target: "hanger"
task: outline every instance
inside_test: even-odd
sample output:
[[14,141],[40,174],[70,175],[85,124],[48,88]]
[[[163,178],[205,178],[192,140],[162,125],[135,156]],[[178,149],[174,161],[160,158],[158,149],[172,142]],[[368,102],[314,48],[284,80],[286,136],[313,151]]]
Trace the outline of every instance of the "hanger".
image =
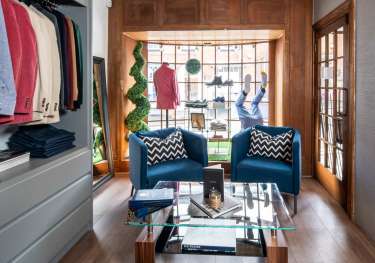
[[20,0],[26,3],[28,5],[35,3],[37,3],[45,7],[53,8],[54,9],[58,7],[58,4],[53,0]]

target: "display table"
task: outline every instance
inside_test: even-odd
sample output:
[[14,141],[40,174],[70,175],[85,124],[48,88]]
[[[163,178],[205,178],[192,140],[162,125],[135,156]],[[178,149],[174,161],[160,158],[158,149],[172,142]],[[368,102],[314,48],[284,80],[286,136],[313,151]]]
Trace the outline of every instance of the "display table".
[[[175,197],[173,206],[168,207],[151,214],[143,219],[136,218],[129,213],[126,219],[126,224],[131,226],[144,228],[135,243],[135,263],[155,263],[155,252],[161,253],[226,255],[254,257],[266,257],[268,263],[283,263],[288,262],[288,247],[283,231],[295,231],[295,224],[291,218],[276,184],[225,183],[225,196],[239,203],[240,207],[217,218],[213,219],[209,217],[191,201],[191,197],[198,196],[203,193],[203,184],[192,182],[159,182],[155,187],[156,189],[169,188],[175,188]],[[207,234],[210,230],[215,235],[220,236],[220,232],[228,233],[234,240],[227,240],[233,244],[233,250],[229,251],[211,249],[210,251],[200,246],[193,246],[194,249],[186,250],[187,232],[191,238],[191,229],[200,229],[194,232],[195,237],[200,231],[203,235],[192,240],[195,241],[203,240],[207,246]]]

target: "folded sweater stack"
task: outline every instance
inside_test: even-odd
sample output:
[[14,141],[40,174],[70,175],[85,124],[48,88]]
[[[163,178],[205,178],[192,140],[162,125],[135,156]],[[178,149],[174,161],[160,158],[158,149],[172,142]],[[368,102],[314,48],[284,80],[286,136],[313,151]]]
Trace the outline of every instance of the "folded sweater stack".
[[50,125],[39,125],[41,126],[27,127],[21,127],[17,132],[13,134],[9,140],[8,144],[10,149],[15,150],[19,150],[26,151],[30,152],[31,157],[42,158],[47,158],[60,153],[74,147],[75,134],[62,129],[58,129]]

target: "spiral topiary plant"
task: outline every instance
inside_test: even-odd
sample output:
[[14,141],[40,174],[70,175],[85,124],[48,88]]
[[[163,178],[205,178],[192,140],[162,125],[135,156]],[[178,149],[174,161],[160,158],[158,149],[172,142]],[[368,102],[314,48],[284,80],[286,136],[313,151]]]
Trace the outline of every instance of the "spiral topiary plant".
[[144,130],[148,130],[148,125],[144,122],[144,118],[149,115],[148,114],[150,110],[150,104],[147,98],[143,94],[147,87],[147,80],[142,72],[143,67],[145,63],[141,53],[143,47],[142,42],[139,41],[134,49],[133,54],[135,59],[135,63],[132,67],[129,75],[135,79],[136,83],[131,87],[127,93],[129,100],[137,106],[133,111],[129,113],[125,121],[125,124],[130,131],[135,132]]

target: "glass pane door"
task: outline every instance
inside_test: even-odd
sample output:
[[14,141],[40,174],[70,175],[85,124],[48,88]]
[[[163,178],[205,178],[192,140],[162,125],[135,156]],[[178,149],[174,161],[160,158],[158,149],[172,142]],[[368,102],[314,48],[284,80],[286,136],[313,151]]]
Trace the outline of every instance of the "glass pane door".
[[317,162],[317,177],[326,187],[329,192],[333,192],[333,196],[339,196],[340,201],[343,201],[342,197],[345,196],[345,175],[346,171],[345,166],[346,163],[345,152],[347,145],[347,139],[348,111],[347,107],[348,97],[348,85],[347,77],[348,73],[347,60],[347,49],[346,36],[348,28],[346,21],[330,27],[322,32],[317,32],[316,46],[317,50],[316,57],[316,97],[318,104],[316,108],[318,128],[316,137],[317,143],[317,154],[316,158]]
[[327,34],[320,37],[319,43],[320,59],[318,63],[320,71],[319,92],[319,144],[319,162],[341,181],[343,180],[344,166],[343,167],[344,135],[344,127],[347,122],[346,104],[347,88],[344,84],[344,35],[345,27],[343,26]]

